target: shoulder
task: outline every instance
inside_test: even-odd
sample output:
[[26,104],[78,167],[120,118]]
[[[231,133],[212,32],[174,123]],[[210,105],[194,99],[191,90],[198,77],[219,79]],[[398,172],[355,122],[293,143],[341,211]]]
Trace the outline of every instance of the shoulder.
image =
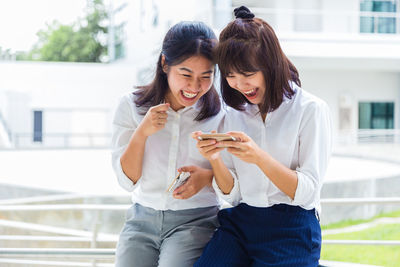
[[296,90],[295,99],[294,103],[297,109],[300,109],[301,113],[306,114],[310,114],[317,112],[322,112],[329,111],[329,108],[326,102],[320,98],[297,86]]
[[117,107],[116,110],[116,114],[118,117],[118,114],[132,114],[130,115],[135,117],[140,115],[138,114],[140,113],[137,106],[136,107],[135,101],[137,98],[137,96],[133,93],[136,91],[132,91],[124,94],[119,98],[119,102]]

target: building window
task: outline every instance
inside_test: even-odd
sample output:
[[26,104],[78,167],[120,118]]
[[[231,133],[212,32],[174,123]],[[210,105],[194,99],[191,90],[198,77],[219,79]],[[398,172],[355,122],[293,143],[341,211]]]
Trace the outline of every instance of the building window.
[[359,105],[359,129],[394,129],[394,102],[383,102],[379,103],[371,102],[360,102]]
[[33,138],[33,142],[42,142],[43,131],[42,126],[42,111],[34,111],[34,121]]
[[[360,0],[360,9],[361,13],[360,18],[360,33],[396,33],[396,17],[398,9],[399,0]],[[397,20],[399,19],[397,16]]]

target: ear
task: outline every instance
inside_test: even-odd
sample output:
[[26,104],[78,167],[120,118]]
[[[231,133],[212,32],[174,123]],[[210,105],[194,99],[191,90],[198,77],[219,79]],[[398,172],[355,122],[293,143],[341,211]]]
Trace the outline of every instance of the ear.
[[168,66],[165,61],[165,57],[162,53],[161,58],[161,65],[164,72],[165,73],[169,72],[168,71]]

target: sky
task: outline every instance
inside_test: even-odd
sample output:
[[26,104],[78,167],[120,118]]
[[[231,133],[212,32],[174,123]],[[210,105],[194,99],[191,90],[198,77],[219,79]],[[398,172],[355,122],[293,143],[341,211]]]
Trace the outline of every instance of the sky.
[[42,29],[46,29],[46,23],[50,23],[54,20],[57,20],[63,24],[69,24],[73,22],[79,17],[83,17],[86,0],[0,0],[0,46],[2,49],[6,49],[10,48],[13,52],[18,51],[28,51],[34,44],[37,40],[36,33]]

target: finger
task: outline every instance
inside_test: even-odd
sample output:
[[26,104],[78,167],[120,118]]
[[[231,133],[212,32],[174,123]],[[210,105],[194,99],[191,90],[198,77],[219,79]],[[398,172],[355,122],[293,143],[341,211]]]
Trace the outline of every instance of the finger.
[[[209,152],[214,150],[219,148],[215,146],[217,145],[215,145],[211,146],[202,148],[204,153],[209,153]],[[220,148],[223,149],[225,148]]]
[[232,132],[227,132],[227,134],[232,136],[238,139],[238,141],[244,142],[249,140],[251,138],[249,137],[245,134],[243,132],[231,131]]
[[154,121],[153,122],[153,126],[158,127],[160,126],[164,126],[166,122],[167,121],[164,122],[156,120]]
[[156,115],[158,119],[164,119],[168,118],[168,114],[165,112],[157,112]]
[[237,148],[234,148],[230,147],[232,148],[227,148],[227,151],[232,154],[236,154],[234,155],[241,154],[243,151],[242,150]]
[[202,131],[194,131],[196,132],[192,132],[191,137],[197,140],[198,140],[197,137],[202,134],[203,134]]
[[184,199],[191,195],[190,190],[191,190],[191,186],[185,180],[185,183],[176,188],[173,192],[173,197],[180,199]]
[[165,118],[161,118],[163,119],[158,119],[157,122],[158,124],[162,123],[163,124],[167,123],[167,119]]
[[194,191],[188,188],[186,188],[186,189],[176,193],[176,195],[174,192],[173,196],[178,199],[187,199],[193,196],[194,195]]
[[194,172],[196,170],[196,166],[184,166],[180,168],[177,170],[180,172]]
[[213,139],[209,139],[211,140],[206,140],[200,141],[197,143],[197,147],[201,148],[213,145],[217,143],[217,141]]
[[218,142],[217,146],[220,147],[227,147],[242,148],[243,146],[243,144],[239,142],[235,141],[222,141]]
[[162,104],[157,105],[153,107],[152,106],[152,111],[158,111],[156,112],[163,111],[167,111],[170,105],[169,103],[164,103]]

